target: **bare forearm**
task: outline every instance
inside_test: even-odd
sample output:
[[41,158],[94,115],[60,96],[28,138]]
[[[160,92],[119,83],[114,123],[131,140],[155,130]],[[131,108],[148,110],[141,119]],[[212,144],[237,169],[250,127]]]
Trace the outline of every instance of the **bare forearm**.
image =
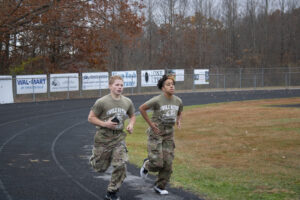
[[160,134],[160,131],[156,123],[153,123],[150,119],[146,111],[149,109],[151,109],[145,104],[144,104],[140,106],[139,109],[142,116],[151,128],[156,134]]
[[135,122],[136,122],[136,118],[135,115],[132,115],[129,120],[130,120],[129,123],[130,125],[134,126]]
[[91,124],[98,126],[105,127],[105,123],[103,121],[96,117],[89,117],[88,120]]
[[182,117],[181,113],[182,112],[178,113],[177,117],[176,122],[178,128],[181,128],[181,121]]
[[177,121],[179,121],[180,122],[182,118],[182,117],[181,113],[177,115]]
[[150,126],[152,126],[152,123],[146,111],[147,110],[140,109],[140,112],[142,116],[148,124]]

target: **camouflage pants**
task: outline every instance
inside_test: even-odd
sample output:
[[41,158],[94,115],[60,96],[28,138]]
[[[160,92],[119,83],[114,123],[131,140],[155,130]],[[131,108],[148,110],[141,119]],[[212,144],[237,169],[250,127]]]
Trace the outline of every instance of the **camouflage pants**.
[[113,169],[110,182],[108,186],[107,190],[111,192],[116,191],[121,187],[121,185],[126,177],[126,162],[128,161],[127,150],[125,144],[125,142],[121,142],[116,146],[112,148],[109,148],[101,146],[94,147],[92,151],[92,155],[90,159],[90,162],[92,166],[95,170],[96,171],[101,173],[106,171],[109,167],[111,164],[113,167]]
[[[172,173],[172,164],[174,157],[174,153],[175,145],[173,137],[156,135],[151,129],[147,129],[148,135],[148,160],[145,165],[146,169],[152,172],[158,172],[158,176],[155,184],[162,189],[164,189],[169,181]],[[173,135],[173,133],[170,134]]]

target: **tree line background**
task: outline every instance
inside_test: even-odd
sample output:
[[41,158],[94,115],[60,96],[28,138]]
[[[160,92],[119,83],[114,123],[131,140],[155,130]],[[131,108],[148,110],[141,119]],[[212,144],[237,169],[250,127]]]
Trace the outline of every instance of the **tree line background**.
[[133,69],[182,69],[224,67],[238,68],[289,67],[300,66],[300,9],[298,0],[143,0],[46,0],[0,0],[0,74],[33,74],[67,72],[128,70]]

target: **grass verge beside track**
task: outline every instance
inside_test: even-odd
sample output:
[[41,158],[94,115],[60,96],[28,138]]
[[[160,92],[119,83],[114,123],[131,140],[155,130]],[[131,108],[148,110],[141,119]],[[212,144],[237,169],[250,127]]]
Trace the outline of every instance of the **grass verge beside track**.
[[[299,199],[300,193],[300,107],[279,107],[275,105],[299,104],[300,98],[290,98],[286,99],[276,99],[233,102],[184,107],[182,129],[175,129],[175,139],[176,147],[171,186],[180,187],[198,194],[206,199],[242,200],[255,200],[262,199],[266,200]],[[127,145],[129,150],[130,162],[140,168],[143,159],[147,156],[147,138],[145,132],[147,125],[139,115],[133,134],[127,136]]]

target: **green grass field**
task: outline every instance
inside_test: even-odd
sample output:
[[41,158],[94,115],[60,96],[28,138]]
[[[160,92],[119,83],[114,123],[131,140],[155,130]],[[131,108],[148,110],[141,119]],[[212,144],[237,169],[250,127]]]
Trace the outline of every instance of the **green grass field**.
[[[300,108],[290,107],[276,107],[272,105],[291,104],[299,104],[300,98],[291,98],[287,99],[277,99],[234,102],[184,107],[182,123],[182,129],[175,129],[175,139],[176,147],[171,186],[183,188],[189,190],[203,198],[215,200],[257,200],[262,199],[266,200],[299,199],[300,195]],[[140,167],[144,158],[147,157],[147,138],[145,133],[147,125],[139,115],[133,134],[127,136],[127,144],[129,151],[130,163]]]

